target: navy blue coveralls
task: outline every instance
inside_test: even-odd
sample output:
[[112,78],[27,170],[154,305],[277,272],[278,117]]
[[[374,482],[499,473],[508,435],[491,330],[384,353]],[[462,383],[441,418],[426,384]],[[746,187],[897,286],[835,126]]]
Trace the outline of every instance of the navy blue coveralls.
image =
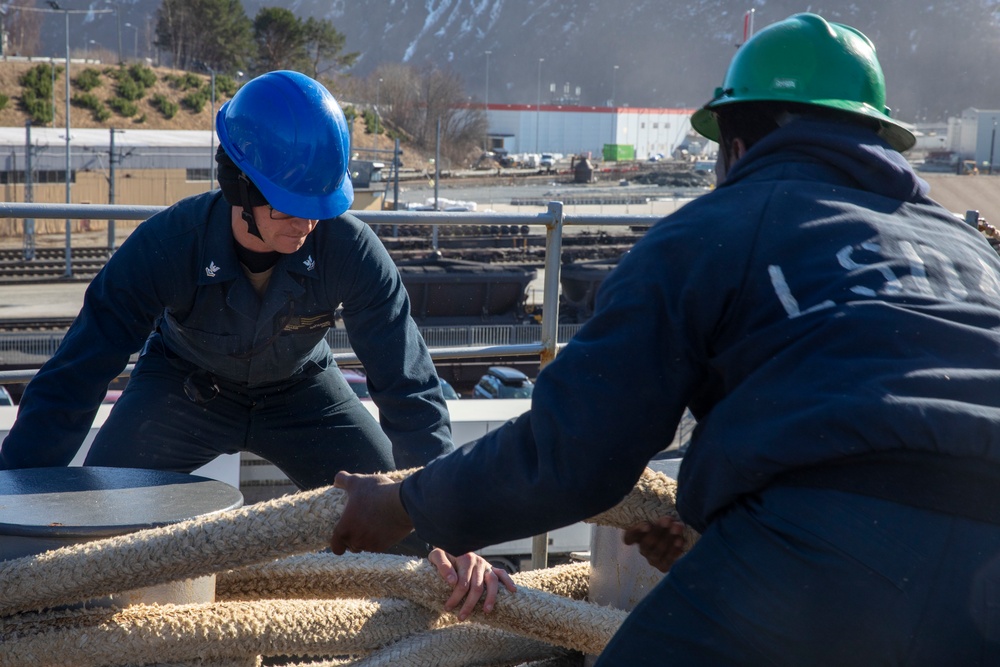
[[[92,445],[85,464],[189,472],[222,454],[248,450],[274,463],[301,489],[331,484],[337,471],[371,472],[419,466],[452,449],[450,421],[431,359],[409,311],[409,300],[392,260],[371,229],[350,214],[320,222],[299,251],[281,257],[262,296],[258,296],[236,256],[231,226],[231,207],[217,191],[185,199],[139,225],[88,287],[81,311],[55,354],[26,387],[16,421],[0,449],[0,468],[67,465],[84,441],[109,382],[121,372],[134,352],[143,350],[130,379]],[[379,408],[381,429],[342,378],[324,337],[340,304],[351,345],[366,369],[373,400]]]
[[[600,665],[1000,665],[1000,259],[980,233],[932,201],[905,159],[866,128],[801,119],[767,136],[734,165],[724,184],[652,227],[601,286],[595,315],[538,378],[529,412],[403,481],[401,497],[420,537],[456,553],[568,525],[612,507],[629,492],[649,460],[668,444],[687,405],[699,421],[679,473],[678,511],[703,537],[633,612],[602,655]],[[483,521],[483,506],[504,508]]]

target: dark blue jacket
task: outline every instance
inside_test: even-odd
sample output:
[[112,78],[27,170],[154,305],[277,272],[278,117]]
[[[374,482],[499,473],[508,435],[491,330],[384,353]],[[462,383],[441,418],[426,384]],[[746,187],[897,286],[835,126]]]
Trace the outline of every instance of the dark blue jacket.
[[681,467],[678,506],[683,519],[698,531],[740,497],[764,488],[784,472],[875,451],[913,451],[1000,462],[1000,259],[979,232],[926,197],[926,187],[901,156],[863,128],[799,120],[766,137],[737,162],[725,183],[652,227],[601,286],[595,315],[538,378],[530,412],[403,482],[402,499],[422,538],[454,552],[538,533],[589,517],[617,503],[629,492],[649,459],[668,445],[686,405],[700,421]]
[[263,298],[258,297],[236,257],[231,226],[231,207],[217,191],[184,199],[138,226],[88,287],[82,308],[58,350],[26,388],[15,424],[0,450],[0,468],[68,464],[87,434],[109,382],[118,375],[156,327],[171,351],[192,363],[230,381],[256,387],[290,381],[310,364],[333,365],[332,354],[324,335],[334,323],[334,311],[343,304],[343,319],[353,348],[367,371],[383,429],[392,441],[397,462],[403,466],[419,465],[452,448],[449,417],[432,363],[415,323],[409,316],[409,300],[393,261],[370,228],[349,214],[319,223],[300,250],[282,257],[274,269]]

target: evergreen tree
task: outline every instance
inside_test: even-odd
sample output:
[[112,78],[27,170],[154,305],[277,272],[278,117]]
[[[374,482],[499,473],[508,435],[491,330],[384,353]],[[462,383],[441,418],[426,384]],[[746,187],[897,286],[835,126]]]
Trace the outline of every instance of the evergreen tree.
[[217,71],[231,71],[247,67],[254,54],[254,43],[251,22],[245,13],[240,0],[163,0],[157,12],[156,46],[169,52],[174,67],[189,69],[198,62],[207,64]]
[[310,70],[306,72],[315,78],[331,70],[339,71],[351,67],[359,57],[359,52],[341,53],[345,45],[346,39],[344,34],[337,31],[333,24],[329,20],[323,19],[318,20],[311,17],[305,21],[304,29],[310,66]]
[[309,56],[306,46],[306,35],[303,22],[288,9],[277,7],[265,7],[258,12],[253,22],[253,33],[257,48],[258,59],[255,68],[260,72],[283,69],[300,71],[304,73],[309,70]]

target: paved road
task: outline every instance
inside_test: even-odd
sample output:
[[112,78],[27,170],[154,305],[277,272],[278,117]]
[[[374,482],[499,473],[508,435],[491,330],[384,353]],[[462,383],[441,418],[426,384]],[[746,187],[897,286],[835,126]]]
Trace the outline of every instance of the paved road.
[[83,297],[87,284],[76,282],[18,285],[3,285],[0,289],[0,319],[15,319],[73,317],[77,314],[83,301]]
[[920,172],[920,176],[930,184],[930,197],[953,212],[964,215],[967,210],[974,209],[980,211],[980,216],[995,226],[1000,226],[1000,172],[996,175],[962,176],[951,174],[929,173]]

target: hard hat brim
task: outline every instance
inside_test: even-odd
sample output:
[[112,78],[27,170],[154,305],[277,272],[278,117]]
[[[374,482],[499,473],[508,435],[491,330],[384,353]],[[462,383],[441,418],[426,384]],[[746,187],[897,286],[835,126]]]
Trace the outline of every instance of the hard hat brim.
[[[878,134],[896,151],[903,152],[913,147],[917,138],[906,128],[890,117],[883,111],[877,110],[870,106],[842,100],[815,100],[807,103],[799,102],[801,104],[836,109],[878,121],[880,128]],[[772,98],[757,100],[745,98],[729,101],[716,98],[692,114],[690,121],[692,128],[701,135],[718,143],[720,139],[718,124],[713,110],[723,106],[756,101],[777,102]]]

